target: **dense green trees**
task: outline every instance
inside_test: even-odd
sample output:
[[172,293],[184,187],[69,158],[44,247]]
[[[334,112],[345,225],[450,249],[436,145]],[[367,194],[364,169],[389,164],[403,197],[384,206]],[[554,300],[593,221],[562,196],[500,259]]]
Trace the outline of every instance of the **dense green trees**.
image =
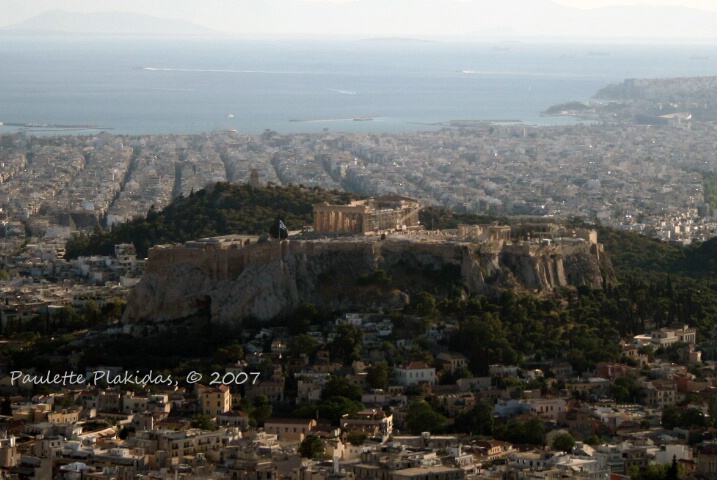
[[529,444],[541,446],[545,444],[545,426],[542,420],[536,417],[523,421],[516,419],[512,419],[505,423],[501,423],[495,426],[494,431],[494,438],[506,441],[517,444]]
[[349,323],[342,323],[337,329],[336,335],[333,340],[329,345],[329,349],[332,359],[343,363],[349,365],[360,357],[361,350],[363,345],[363,331],[358,328],[354,325]]
[[271,417],[273,410],[272,406],[265,395],[257,395],[249,402],[242,398],[242,411],[246,412],[249,416],[251,425],[256,426],[263,426],[266,420]]
[[[675,321],[687,323],[697,328],[699,338],[705,338],[717,320],[717,281],[711,277],[698,278],[661,274],[643,275],[633,272],[622,276],[618,285],[608,285],[605,290],[577,289],[565,289],[557,292],[551,297],[538,298],[534,296],[508,291],[497,297],[476,297],[436,301],[435,320],[457,323],[460,331],[449,339],[451,349],[464,353],[469,358],[471,373],[484,376],[490,363],[520,363],[522,353],[534,353],[539,358],[566,358],[577,372],[592,370],[601,361],[613,362],[620,361],[619,341],[656,327],[666,326]],[[615,392],[619,397],[631,401],[640,401],[640,390],[618,382]],[[670,352],[665,352],[668,360]]]
[[228,345],[220,347],[214,352],[214,362],[219,365],[223,366],[230,363],[238,361],[244,357],[244,350],[238,340],[234,340]]
[[338,396],[339,397],[344,397],[355,401],[359,401],[363,392],[360,386],[343,376],[332,376],[325,384],[322,390],[322,398],[325,399]]
[[204,430],[208,430],[212,431],[218,428],[216,424],[212,418],[208,415],[199,413],[193,416],[191,420],[191,426],[194,428],[198,428]]
[[346,440],[353,445],[358,446],[362,445],[368,438],[369,435],[367,433],[360,431],[354,431],[347,434]]
[[717,173],[707,172],[702,172],[704,184],[704,192],[705,202],[709,204],[712,214],[717,208]]
[[386,390],[388,386],[390,378],[391,370],[386,362],[378,362],[367,368],[367,378],[366,380],[370,387],[374,389],[379,389]]
[[477,403],[473,408],[459,415],[456,420],[456,429],[461,432],[487,436],[492,435],[495,422],[493,415],[494,411],[493,405],[483,401]]
[[325,450],[324,444],[320,437],[316,435],[309,435],[300,443],[298,451],[301,457],[313,459],[314,458],[323,458]]
[[612,395],[615,400],[620,403],[641,403],[644,399],[646,393],[644,389],[641,385],[639,379],[636,375],[629,375],[616,379],[612,385]]
[[489,224],[497,220],[497,217],[489,215],[483,215],[468,213],[461,213],[453,212],[447,209],[436,207],[426,207],[419,214],[419,219],[422,225],[431,230],[444,229],[455,229],[460,224]]
[[159,212],[151,208],[146,216],[116,226],[107,232],[97,229],[92,235],[77,235],[70,239],[66,246],[66,258],[75,258],[81,255],[101,254],[110,255],[114,250],[114,245],[121,243],[134,243],[139,257],[146,257],[149,247],[158,244],[182,242],[198,238],[236,233],[261,235],[268,234],[271,225],[278,216],[290,230],[300,229],[305,225],[311,225],[313,220],[312,205],[323,202],[345,204],[357,197],[347,192],[330,192],[314,188],[269,185],[261,188],[225,183],[217,183],[211,187],[197,192],[189,197],[176,199],[172,204]]
[[304,355],[312,359],[321,345],[318,341],[308,335],[302,334],[291,337],[288,341],[286,353],[291,357],[298,357]]
[[327,315],[327,313],[320,310],[313,304],[305,302],[296,307],[286,320],[286,325],[291,335],[298,335],[308,333],[310,325],[315,324],[321,325],[333,319]]
[[424,401],[415,402],[409,406],[406,417],[405,424],[408,430],[413,434],[419,434],[423,432],[427,432],[436,433],[441,431],[444,427],[447,419],[441,414],[435,411],[430,404]]
[[707,277],[717,275],[717,238],[713,238],[707,241],[687,247],[682,247],[633,233],[598,227],[599,241],[604,244],[612,263],[619,275],[626,275],[631,272],[636,274],[667,273],[680,276],[697,277]]
[[361,402],[340,396],[332,396],[327,399],[323,400],[318,404],[320,417],[329,419],[333,424],[338,425],[342,416],[345,415],[352,415],[360,411],[365,407]]
[[100,308],[96,301],[89,300],[84,308],[77,308],[66,305],[53,315],[46,313],[40,314],[32,321],[8,320],[0,333],[6,338],[13,337],[27,333],[34,333],[48,337],[58,336],[85,329],[102,328],[119,320],[126,306],[126,302],[118,298],[113,298]]
[[703,412],[696,408],[690,408],[684,409],[677,406],[668,406],[663,409],[661,420],[663,427],[667,429],[671,429],[675,427],[679,427],[688,429],[695,428],[702,428],[707,426],[707,420]]
[[570,453],[575,445],[575,439],[568,433],[563,433],[556,435],[553,439],[552,444],[552,448],[556,450],[565,452]]
[[292,415],[301,418],[314,418],[318,415],[320,418],[324,418],[331,421],[332,424],[338,425],[343,415],[350,415],[358,412],[365,408],[362,403],[342,396],[332,396],[322,400],[317,403],[303,403],[299,405],[293,410]]
[[435,296],[427,292],[423,291],[411,299],[410,306],[409,304],[406,311],[430,318],[434,317],[437,313],[436,302]]
[[367,286],[372,285],[380,287],[384,287],[390,285],[392,282],[392,278],[383,270],[379,269],[367,274],[361,275],[357,278],[357,285],[362,286]]
[[508,333],[497,315],[488,312],[478,316],[472,316],[462,323],[460,329],[460,335],[452,336],[452,346],[454,350],[465,354],[468,359],[470,371],[479,376],[484,376],[488,374],[488,365],[500,363],[508,365],[516,365],[521,357],[508,339]]
[[685,473],[683,468],[674,461],[670,464],[651,464],[646,467],[641,468],[634,466],[629,467],[627,473],[631,480],[677,480],[683,477]]

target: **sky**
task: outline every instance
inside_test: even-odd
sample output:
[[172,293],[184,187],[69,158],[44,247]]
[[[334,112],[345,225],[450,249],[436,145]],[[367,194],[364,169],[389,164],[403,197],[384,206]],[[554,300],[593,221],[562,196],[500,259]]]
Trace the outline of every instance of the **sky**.
[[641,5],[653,5],[676,6],[681,6],[710,11],[717,12],[717,1],[713,0],[553,0],[555,3],[580,9],[588,9],[612,6]]
[[[0,27],[12,25],[47,11],[58,10],[82,13],[123,11],[188,21],[223,33],[300,34],[411,35],[470,35],[493,29],[531,35],[559,31],[567,36],[587,32],[592,35],[621,36],[628,29],[642,28],[650,36],[661,33],[674,37],[691,34],[701,37],[715,37],[708,30],[717,31],[717,0],[200,0],[27,0],[0,0]],[[702,11],[688,16],[677,25],[670,24],[672,13],[666,10],[656,15],[652,22],[644,21],[638,16],[613,19],[600,11],[610,7],[647,5],[690,8]],[[595,22],[602,30],[589,31]],[[694,29],[690,24],[693,20],[701,25]]]

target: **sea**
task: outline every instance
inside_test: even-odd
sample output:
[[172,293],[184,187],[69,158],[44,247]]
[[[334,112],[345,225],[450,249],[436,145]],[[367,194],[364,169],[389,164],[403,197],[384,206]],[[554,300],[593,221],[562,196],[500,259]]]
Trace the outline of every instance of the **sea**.
[[578,43],[539,41],[425,41],[408,39],[276,40],[221,37],[143,38],[68,36],[56,37],[4,36],[0,48],[0,133],[23,131],[40,134],[89,134],[101,131],[129,135],[186,134],[230,130],[253,135],[269,129],[281,133],[322,132],[398,132],[437,129],[454,120],[484,120],[542,125],[562,125],[580,121],[573,118],[540,115],[550,106],[570,101],[587,101],[601,88],[628,78],[654,78],[717,75],[717,47],[713,44]]

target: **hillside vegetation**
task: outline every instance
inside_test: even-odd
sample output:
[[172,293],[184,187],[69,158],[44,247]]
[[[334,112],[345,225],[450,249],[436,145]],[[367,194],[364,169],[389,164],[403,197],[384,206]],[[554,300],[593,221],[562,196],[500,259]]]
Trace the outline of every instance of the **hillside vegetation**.
[[350,193],[292,186],[281,186],[270,185],[260,188],[253,188],[245,184],[216,183],[212,188],[198,191],[185,198],[181,197],[160,212],[150,209],[145,218],[139,218],[114,227],[107,232],[97,228],[92,235],[77,235],[69,240],[66,247],[66,259],[87,255],[110,255],[114,250],[114,245],[122,243],[134,243],[139,257],[146,257],[150,247],[161,244],[180,243],[199,238],[232,234],[246,234],[257,235],[268,234],[271,223],[276,219],[281,219],[289,230],[296,230],[313,223],[312,205],[324,202],[339,204],[347,204],[358,197]]
[[687,247],[683,247],[652,239],[630,232],[623,232],[601,227],[598,231],[600,242],[604,244],[616,270],[624,275],[640,273],[645,274],[662,274],[666,273],[692,277],[708,277],[717,278],[717,238]]

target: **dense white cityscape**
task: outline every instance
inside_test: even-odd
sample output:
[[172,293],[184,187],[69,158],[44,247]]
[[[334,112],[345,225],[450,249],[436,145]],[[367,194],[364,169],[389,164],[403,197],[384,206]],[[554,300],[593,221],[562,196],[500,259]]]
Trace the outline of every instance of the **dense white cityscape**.
[[632,230],[685,244],[715,236],[714,206],[705,204],[703,173],[716,170],[711,139],[715,136],[715,125],[709,122],[677,123],[656,127],[644,125],[615,126],[583,125],[556,127],[534,127],[519,125],[474,125],[430,132],[366,134],[324,133],[282,135],[269,131],[257,136],[224,131],[205,135],[128,137],[106,134],[58,137],[4,136],[0,152],[3,167],[0,201],[6,236],[24,236],[26,224],[30,236],[67,238],[72,231],[111,226],[145,214],[151,206],[160,210],[177,197],[195,192],[214,182],[247,182],[253,169],[258,172],[260,181],[347,190],[367,195],[398,194],[418,199],[422,204],[496,216],[531,215],[566,219],[574,217],[616,228]]

